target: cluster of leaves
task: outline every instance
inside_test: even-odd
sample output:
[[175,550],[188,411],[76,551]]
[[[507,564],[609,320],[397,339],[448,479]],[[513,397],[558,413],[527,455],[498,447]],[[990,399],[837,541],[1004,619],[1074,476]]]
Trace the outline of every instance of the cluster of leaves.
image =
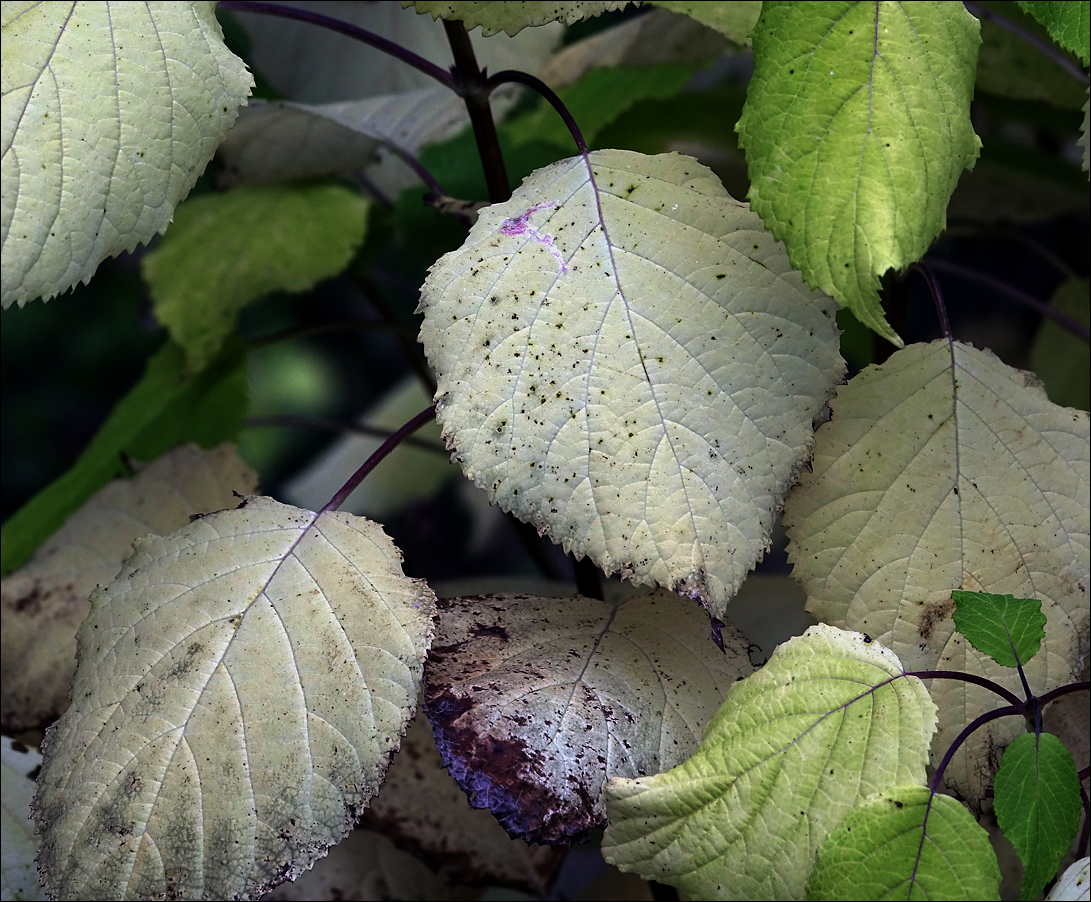
[[[1026,866],[1022,895],[1031,899],[1054,875],[1078,828],[1080,781],[1070,753],[1042,727],[1040,706],[1070,690],[1088,652],[1089,415],[1051,402],[1037,379],[953,337],[905,346],[883,309],[882,280],[918,261],[945,227],[957,182],[980,154],[969,111],[975,87],[1027,53],[996,25],[978,55],[982,22],[958,3],[670,3],[554,53],[560,27],[625,3],[416,3],[417,12],[445,18],[456,74],[436,66],[443,33],[393,3],[367,13],[419,31],[412,51],[306,9],[296,15],[384,47],[441,85],[398,81],[376,52],[353,47],[369,97],[314,98],[314,75],[239,113],[254,79],[225,44],[211,2],[153,8],[126,4],[3,5],[3,306],[22,305],[88,280],[102,261],[171,228],[141,264],[167,342],[73,467],[4,524],[3,729],[12,733],[51,724],[33,806],[44,887],[57,898],[253,898],[301,875],[362,822],[441,864],[411,884],[373,876],[396,853],[374,837],[352,853],[372,893],[434,898],[455,882],[490,881],[542,892],[558,863],[552,851],[496,841],[497,822],[521,840],[563,846],[607,824],[602,854],[618,867],[707,898],[998,897],[999,869],[984,829],[942,786],[978,810],[991,789],[998,820]],[[381,268],[377,229],[432,266],[420,292],[421,382],[382,413],[391,429],[430,402],[452,458],[493,503],[600,569],[650,589],[447,597],[403,573],[400,551],[375,522],[339,510],[377,459],[432,416],[430,407],[395,432],[352,479],[297,507],[254,494],[257,478],[231,446],[247,409],[246,347],[238,336],[240,313],[269,292],[301,292],[346,271],[365,285]],[[631,150],[610,147],[630,107],[677,99],[703,61],[753,44],[750,86],[709,95],[746,154],[750,205],[735,200],[715,173],[640,121]],[[757,672],[733,619],[745,620],[743,580],[768,548],[782,508],[795,575],[821,624],[782,644]],[[1088,65],[1087,6],[1026,2],[1023,16]],[[844,384],[837,307],[901,349]],[[429,811],[438,776],[415,796],[409,770],[418,758],[438,775],[441,761],[488,823]],[[1028,88],[1084,100],[1083,169],[1087,168],[1086,72],[1056,48],[1064,87],[1034,74]],[[465,235],[424,226],[419,180]],[[185,198],[217,148],[226,191]],[[562,117],[507,94],[511,81],[539,86]],[[496,851],[479,866],[449,836],[479,833]],[[491,206],[478,206],[468,162],[484,166]],[[486,96],[515,115],[492,135]],[[506,65],[541,63],[553,90]],[[465,28],[482,27],[476,50],[496,73],[479,72]],[[455,90],[463,94],[481,154],[471,148]],[[223,7],[293,16],[282,6],[224,3]],[[421,693],[428,723],[407,728]],[[1086,313],[1086,280],[1067,290]],[[414,482],[442,483],[430,461]],[[527,176],[511,194],[504,168]],[[23,868],[38,843],[21,837]]]

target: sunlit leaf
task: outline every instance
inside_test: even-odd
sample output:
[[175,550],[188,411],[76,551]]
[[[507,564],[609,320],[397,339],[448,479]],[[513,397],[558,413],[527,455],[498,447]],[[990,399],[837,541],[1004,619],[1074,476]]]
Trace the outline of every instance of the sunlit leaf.
[[945,208],[961,172],[974,164],[980,145],[969,120],[979,39],[977,21],[961,5],[941,2],[895,3],[765,3],[753,32],[755,70],[738,130],[751,175],[750,204],[788,249],[789,258],[810,283],[852,310],[859,320],[898,345],[902,343],[884,319],[878,296],[879,278],[889,269],[900,270],[920,258],[945,225]]
[[711,640],[707,616],[696,606],[661,590],[613,604],[579,596],[562,599],[521,596],[498,596],[441,600],[439,626],[426,671],[425,706],[446,766],[463,787],[475,807],[489,808],[512,835],[556,845],[586,838],[592,828],[605,823],[606,809],[601,790],[608,777],[653,774],[677,765],[696,750],[702,732],[734,682],[752,671],[745,640],[730,627],[723,627],[724,653]]
[[731,199],[711,171],[677,153],[650,157],[623,151],[601,151],[556,163],[533,174],[508,202],[484,209],[464,246],[435,263],[422,291],[423,343],[438,379],[437,416],[465,473],[497,503],[580,555],[588,555],[608,573],[619,572],[641,584],[657,583],[700,600],[717,617],[768,544],[774,514],[812,442],[812,423],[842,373],[831,301],[805,287],[778,245],[746,206]]
[[211,1],[146,4],[86,2],[64,3],[4,2],[2,17],[2,56],[3,306],[55,295],[89,279],[101,261],[146,241],[168,227],[176,205],[185,197],[235,119],[254,82],[242,62],[225,48]]
[[1080,783],[1071,754],[1057,737],[1049,733],[1026,733],[1017,737],[1005,750],[994,784],[994,808],[999,826],[1017,851],[1025,869],[1021,895],[1024,900],[1034,899],[1049,881],[1053,879],[1079,828],[1081,808],[1080,799]]
[[[944,340],[908,347],[851,380],[832,404],[832,420],[819,429],[812,467],[785,505],[793,573],[807,591],[810,610],[821,620],[865,631],[894,650],[908,670],[963,670],[985,676],[1022,695],[1018,674],[974,650],[954,628],[952,591],[959,589],[1040,599],[1047,622],[1042,650],[1023,668],[1034,691],[1040,694],[1072,680],[1083,665],[1089,624],[1089,497],[1091,493],[1088,413],[1052,405],[1033,375],[1009,368],[988,351]],[[975,805],[990,785],[996,748],[1006,744],[1020,727],[1019,719],[1008,718],[987,724],[970,738],[968,758],[961,750],[944,777]],[[934,752],[942,756],[963,725],[998,702],[992,692],[952,680],[939,680],[930,686],[942,714]]]
[[1010,595],[999,595],[988,593],[956,591],[951,594],[956,606],[952,616],[956,629],[966,637],[976,650],[985,653],[1002,666],[1011,667],[1026,663],[1039,652],[1047,619],[1041,612],[1041,602],[1031,599],[1017,599]]
[[780,646],[763,669],[735,685],[706,731],[698,752],[685,763],[668,773],[634,780],[612,779],[606,789],[609,824],[603,842],[603,857],[619,868],[678,887],[695,898],[800,899],[820,844],[862,797],[906,783],[923,783],[936,709],[920,681],[904,676],[896,655],[862,635],[820,625]]
[[6,730],[46,729],[68,707],[68,692],[76,666],[76,631],[91,609],[87,598],[97,586],[111,583],[131,553],[134,540],[149,534],[166,534],[186,525],[192,516],[237,505],[233,492],[252,492],[257,486],[257,476],[239,460],[234,448],[226,445],[208,452],[186,444],[140,470],[134,478],[114,480],[96,493],[49,538],[26,565],[0,582],[1,656],[0,721]]
[[947,795],[932,796],[925,786],[901,786],[875,796],[853,809],[837,829],[828,836],[818,851],[817,861],[806,886],[808,900],[889,899],[999,900],[1001,874],[987,833],[964,806]]
[[40,864],[49,891],[59,897],[118,898],[253,898],[302,872],[346,834],[377,789],[414,707],[432,627],[433,597],[427,586],[402,575],[399,552],[374,523],[343,513],[315,513],[250,496],[240,508],[207,515],[171,535],[142,540],[114,583],[92,595],[92,612],[81,628],[72,706],[46,736],[45,760],[33,809],[42,837]]

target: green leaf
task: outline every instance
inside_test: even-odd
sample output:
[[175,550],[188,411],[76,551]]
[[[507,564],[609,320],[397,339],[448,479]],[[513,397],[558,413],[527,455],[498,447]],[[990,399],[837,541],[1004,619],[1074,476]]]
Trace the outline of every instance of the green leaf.
[[1077,55],[1085,66],[1091,65],[1091,8],[1085,3],[1059,2],[1055,0],[1019,0],[1018,5],[1045,27],[1058,45]]
[[176,205],[185,197],[233,123],[254,82],[242,62],[225,48],[212,2],[176,2],[151,8],[144,4],[87,2],[64,3],[4,2],[2,15],[3,179],[3,307],[41,297],[47,299],[91,277],[102,259],[134,248],[168,227]]
[[204,368],[234,328],[238,312],[250,302],[273,291],[302,292],[344,270],[363,241],[367,222],[368,201],[351,191],[338,185],[243,187],[227,193],[200,196],[177,208],[174,226],[156,250],[146,255],[141,268],[152,294],[156,315],[187,353],[188,367],[195,372]]
[[807,882],[808,900],[889,899],[999,900],[1001,873],[987,833],[963,805],[947,795],[932,796],[927,786],[900,786],[872,797],[855,808],[827,838],[818,851],[817,862]]
[[403,7],[415,7],[418,14],[431,14],[434,19],[461,20],[469,31],[481,25],[483,36],[488,37],[502,30],[512,37],[527,26],[538,26],[552,22],[562,22],[569,24],[628,6],[631,0],[569,0],[563,3],[550,0],[524,0],[520,2],[495,3],[490,0],[455,0],[451,2],[427,2],[423,0],[403,0]]
[[176,344],[168,343],[150,359],[144,376],[118,404],[72,468],[39,493],[2,525],[2,571],[5,575],[23,563],[39,545],[62,525],[68,516],[111,479],[125,472],[124,458],[151,462],[176,445],[191,440],[207,449],[234,437],[241,428],[248,397],[245,358],[241,344],[231,343],[207,369],[196,375],[188,375],[184,353]]
[[761,0],[735,0],[727,2],[707,2],[707,0],[655,0],[654,5],[671,11],[689,16],[701,23],[720,32],[736,44],[750,46],[749,35],[758,20],[762,6]]
[[700,600],[717,618],[768,544],[774,516],[813,439],[812,423],[843,371],[830,301],[806,288],[771,235],[745,205],[731,199],[713,174],[693,159],[675,153],[652,157],[613,149],[560,161],[531,175],[508,202],[485,208],[462,248],[436,262],[422,290],[422,342],[438,377],[437,417],[464,471],[493,501],[611,573],[620,571],[640,584],[659,584]]
[[710,641],[707,615],[690,601],[660,590],[636,593],[615,602],[582,597],[490,596],[440,600],[436,639],[429,660],[425,707],[447,769],[461,784],[474,807],[488,807],[511,835],[533,842],[560,845],[586,839],[592,829],[606,824],[603,784],[612,776],[635,777],[658,772],[681,763],[697,749],[700,737],[734,682],[753,671],[744,637],[726,624],[721,635],[723,650]]
[[677,768],[653,777],[611,780],[606,788],[609,823],[601,849],[606,860],[619,868],[677,886],[695,898],[801,898],[818,848],[860,798],[902,784],[923,782],[936,709],[920,681],[905,676],[895,655],[863,635],[819,624],[779,647],[762,670],[735,685],[708,727],[698,753]]
[[2,580],[2,602],[0,722],[6,730],[46,729],[68,707],[70,686],[76,665],[76,632],[91,608],[87,599],[97,586],[110,584],[131,553],[133,542],[147,534],[166,534],[187,524],[191,516],[236,505],[234,494],[255,491],[258,476],[242,463],[234,447],[226,444],[207,451],[185,443],[146,466],[137,464],[138,473],[130,479],[116,479],[102,488],[66,520],[63,526],[47,539],[24,566]]
[[[1089,621],[1088,597],[1091,424],[1087,413],[1052,405],[1034,375],[1008,367],[989,352],[943,340],[899,350],[880,366],[868,367],[841,389],[831,405],[832,419],[818,429],[812,466],[789,497],[784,511],[794,575],[808,592],[808,608],[820,620],[865,631],[894,650],[909,671],[949,669],[976,673],[1022,693],[1018,673],[975,651],[954,628],[952,590],[961,589],[1039,598],[1047,621],[1042,649],[1023,670],[1035,692],[1045,692],[1078,678]],[[1012,740],[1017,719],[1006,718],[983,725],[958,753],[943,777],[964,798],[978,805],[991,783],[993,750]],[[966,723],[997,704],[989,690],[956,681],[936,680],[930,688],[942,714],[934,751],[941,757]]]
[[902,343],[884,319],[878,295],[879,277],[889,269],[901,270],[921,257],[945,225],[945,208],[961,172],[976,160],[980,144],[969,120],[979,38],[977,21],[961,5],[941,2],[896,3],[765,3],[753,32],[755,71],[738,130],[751,175],[750,202],[777,238],[785,243],[791,262],[809,283],[851,309],[860,321],[898,345]]
[[1018,599],[1013,596],[978,592],[956,591],[951,594],[956,606],[953,615],[954,625],[970,642],[975,649],[989,655],[996,662],[1008,668],[1028,663],[1038,652],[1044,635],[1047,619],[1041,610],[1041,602],[1034,599]]
[[1019,736],[1005,749],[994,783],[994,806],[999,826],[1015,848],[1025,868],[1021,894],[1023,900],[1033,900],[1047,883],[1053,879],[1077,832],[1081,813],[1080,782],[1072,756],[1059,739],[1050,733],[1026,733]]
[[403,576],[399,552],[375,523],[338,512],[314,513],[249,495],[237,508],[206,515],[165,537],[144,537],[112,585],[94,592],[91,614],[81,627],[72,705],[46,736],[45,758],[32,811],[42,836],[39,863],[47,888],[55,898],[255,898],[278,884],[295,878],[347,834],[378,787],[415,707],[430,637],[435,596],[423,582]]

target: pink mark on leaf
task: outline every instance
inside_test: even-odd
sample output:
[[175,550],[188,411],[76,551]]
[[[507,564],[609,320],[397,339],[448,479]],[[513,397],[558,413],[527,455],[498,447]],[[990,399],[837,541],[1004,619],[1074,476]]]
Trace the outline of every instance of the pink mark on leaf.
[[559,263],[561,272],[567,272],[567,265],[560,251],[556,246],[551,235],[541,233],[527,222],[530,216],[540,210],[558,206],[558,202],[544,202],[533,206],[520,216],[504,219],[499,229],[500,233],[509,236],[526,236],[545,247],[549,252]]

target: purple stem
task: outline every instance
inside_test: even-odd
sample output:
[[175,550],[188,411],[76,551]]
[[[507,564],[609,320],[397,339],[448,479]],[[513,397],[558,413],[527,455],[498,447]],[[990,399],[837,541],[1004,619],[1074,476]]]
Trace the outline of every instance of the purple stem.
[[1091,681],[1081,681],[1057,688],[1041,696],[1038,700],[1043,707],[1061,696],[1074,692],[1091,690]]
[[1088,74],[1051,43],[1047,42],[1001,15],[994,12],[973,2],[966,2],[965,6],[973,15],[980,19],[986,19],[1018,36],[1051,58],[1060,66],[1084,84],[1088,82]]
[[486,88],[490,91],[504,83],[513,82],[524,84],[537,92],[549,102],[562,118],[574,139],[580,154],[586,156],[589,152],[588,147],[577,124],[565,105],[554,91],[547,85],[535,76],[516,70],[504,70],[489,77],[486,83]]
[[959,671],[932,670],[932,671],[907,672],[905,676],[913,676],[923,680],[928,679],[954,679],[976,684],[993,692],[1006,700],[1014,707],[1018,707],[1021,713],[1028,703],[1020,699],[1013,693],[998,683],[977,675]]
[[416,415],[388,438],[383,443],[336,493],[322,509],[321,513],[337,509],[375,467],[408,436],[432,419],[436,413],[434,403]]
[[1025,706],[1021,704],[992,710],[983,714],[976,718],[961,731],[947,751],[936,770],[930,788],[932,795],[936,794],[946,768],[957,751],[969,736],[984,724],[1001,717],[1015,715],[1023,715]]
[[922,262],[913,264],[913,268],[920,272],[928,285],[934,301],[944,337],[949,341],[953,340],[946,309],[940,289],[934,274],[928,264]]
[[435,64],[392,41],[359,27],[313,11],[281,6],[257,0],[221,0],[217,7],[238,12],[260,13],[303,21],[338,32],[374,47],[412,66],[455,91],[455,80],[451,74]]
[[1091,330],[1077,320],[1058,310],[1052,306],[1026,293],[1011,287],[985,274],[945,261],[929,258],[928,263],[931,267],[978,282],[1003,293],[1038,312],[1043,316],[1051,319],[1086,343],[1091,343]]

